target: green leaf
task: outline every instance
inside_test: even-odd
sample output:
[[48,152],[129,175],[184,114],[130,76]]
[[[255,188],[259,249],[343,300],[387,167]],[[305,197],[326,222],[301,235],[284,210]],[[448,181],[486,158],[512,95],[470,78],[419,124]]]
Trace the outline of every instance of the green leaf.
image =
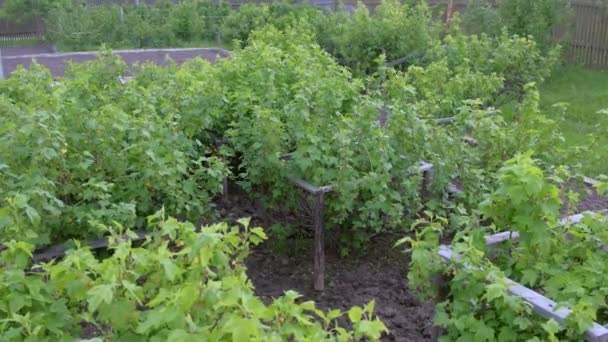
[[167,258],[164,258],[160,260],[160,262],[163,267],[165,274],[165,275],[169,281],[174,281],[176,277],[177,271],[178,273],[178,268],[172,260]]
[[103,303],[109,304],[112,303],[114,286],[111,284],[100,284],[102,285],[97,285],[90,289],[87,293],[88,298],[87,299],[89,312],[93,312],[96,311],[100,304]]
[[563,329],[555,320],[551,319],[546,322],[542,324],[542,328],[550,335],[554,335],[561,331]]
[[[332,309],[334,310],[329,311],[326,316],[327,320],[331,321],[339,317],[343,314],[341,310],[337,309]],[[361,311],[360,308],[359,310]]]
[[247,217],[249,218],[242,218],[236,221],[245,227],[248,228],[250,224],[251,218]]
[[363,316],[363,310],[359,307],[352,307],[348,312],[348,316],[351,321],[351,322],[355,323],[360,322]]
[[474,336],[474,340],[477,341],[493,341],[495,340],[494,331],[493,329],[484,324],[481,324],[477,325],[475,329],[476,329]]
[[263,228],[258,227],[251,229],[251,232],[262,239],[267,239],[267,236],[264,231]]
[[372,317],[373,312],[375,307],[375,300],[371,300],[368,304],[365,305],[364,309],[368,315],[368,317]]

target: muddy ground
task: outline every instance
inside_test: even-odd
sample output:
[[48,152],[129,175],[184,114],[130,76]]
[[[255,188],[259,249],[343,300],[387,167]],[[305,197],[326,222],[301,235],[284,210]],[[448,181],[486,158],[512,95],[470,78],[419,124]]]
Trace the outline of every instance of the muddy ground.
[[587,184],[582,184],[579,182],[570,182],[563,186],[562,187],[562,193],[571,190],[578,192],[580,197],[575,210],[569,210],[568,205],[568,200],[566,196],[562,196],[563,205],[560,212],[564,216],[581,213],[585,211],[596,211],[606,209],[608,209],[608,198],[604,196],[600,196],[593,187]]
[[421,301],[408,289],[406,278],[409,260],[405,254],[392,247],[396,236],[381,236],[372,241],[366,250],[342,259],[330,251],[326,254],[325,291],[321,292],[314,291],[312,287],[313,262],[312,253],[302,253],[292,256],[279,255],[267,247],[255,249],[247,260],[248,274],[255,285],[257,295],[267,302],[283,294],[285,290],[292,289],[302,294],[305,300],[313,300],[324,310],[336,308],[345,310],[354,305],[364,305],[372,300],[376,300],[376,312],[391,332],[383,340],[390,341],[425,341],[431,338],[433,307],[431,303]]

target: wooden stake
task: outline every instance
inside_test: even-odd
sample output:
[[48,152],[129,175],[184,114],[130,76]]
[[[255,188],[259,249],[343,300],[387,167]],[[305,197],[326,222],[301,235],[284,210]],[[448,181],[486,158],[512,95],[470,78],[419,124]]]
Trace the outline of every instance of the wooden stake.
[[314,289],[318,291],[324,291],[324,273],[325,269],[324,240],[324,192],[319,192],[315,194],[314,217]]
[[446,24],[449,23],[451,17],[453,12],[453,0],[448,0],[447,3],[446,20]]
[[229,177],[224,177],[223,182],[223,199],[225,203],[227,203],[229,198],[228,178]]
[[433,169],[434,168],[430,167],[428,168],[423,170],[422,188],[421,191],[421,198],[424,202],[430,199],[432,193],[431,188],[433,177]]

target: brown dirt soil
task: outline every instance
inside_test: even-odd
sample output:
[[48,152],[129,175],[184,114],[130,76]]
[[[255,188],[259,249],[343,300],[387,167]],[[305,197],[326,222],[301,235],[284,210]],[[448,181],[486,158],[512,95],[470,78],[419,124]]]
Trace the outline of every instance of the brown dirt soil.
[[[322,292],[315,291],[312,286],[313,261],[312,252],[298,253],[294,256],[280,255],[263,246],[254,250],[247,260],[248,274],[255,286],[256,294],[267,302],[281,295],[287,290],[294,290],[303,295],[303,300],[314,300],[318,307],[325,310],[337,308],[345,310],[354,305],[365,305],[374,298],[376,302],[376,313],[389,329],[390,334],[384,337],[384,341],[425,341],[431,339],[433,304],[419,300],[407,287],[408,258],[404,253],[392,247],[396,237],[387,235],[373,239],[367,249],[355,255],[341,258],[327,250],[326,259],[325,281],[326,289]],[[312,240],[308,245],[312,247]]]
[[[47,67],[53,76],[60,76],[64,75],[66,62],[81,63],[97,59],[97,52],[54,53],[40,53],[36,50],[34,54],[25,54],[30,50],[24,49],[6,52],[3,48],[2,53],[2,63],[5,77],[9,77],[19,64],[28,69],[34,58],[38,63]],[[120,55],[125,62],[130,66],[147,62],[151,62],[160,65],[167,65],[169,58],[176,63],[180,64],[189,59],[200,57],[213,63],[219,58],[228,56],[228,52],[222,49],[216,48],[190,48],[186,49],[160,49],[138,50],[118,50],[113,53]]]
[[[313,300],[321,310],[340,309],[345,310],[355,305],[363,306],[373,299],[376,301],[375,312],[385,324],[390,332],[383,341],[426,341],[431,339],[432,319],[434,307],[432,303],[421,301],[408,289],[407,280],[409,257],[400,249],[393,247],[395,241],[402,236],[384,234],[372,239],[366,249],[342,258],[335,253],[335,248],[326,246],[325,292],[318,292],[313,289],[313,269],[312,240],[306,228],[300,228],[300,232],[287,240],[282,252],[276,250],[277,244],[270,241],[253,249],[246,262],[248,269],[247,273],[254,285],[256,294],[268,303],[288,290],[294,290],[303,296],[302,301]],[[220,220],[233,221],[242,217],[252,217],[251,225],[267,228],[274,223],[283,222],[306,221],[296,213],[263,211],[239,189],[231,186],[229,200],[217,202]]]
[[46,45],[36,45],[32,46],[12,47],[4,47],[0,48],[1,54],[3,57],[24,55],[37,54],[53,53],[55,52],[52,46]]
[[578,191],[580,196],[577,208],[574,212],[568,214],[568,201],[566,197],[562,196],[563,205],[560,211],[563,217],[564,216],[581,213],[585,211],[597,211],[605,209],[608,209],[608,198],[598,195],[594,188],[592,186],[585,184],[580,184],[575,182],[571,182],[563,186],[562,192],[566,192],[568,190]]

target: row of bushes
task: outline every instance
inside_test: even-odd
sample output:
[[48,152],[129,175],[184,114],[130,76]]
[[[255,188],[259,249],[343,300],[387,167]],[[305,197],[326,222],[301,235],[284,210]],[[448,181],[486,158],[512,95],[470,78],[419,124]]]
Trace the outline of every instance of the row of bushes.
[[194,0],[175,3],[162,1],[153,6],[137,6],[133,5],[119,6],[89,6],[78,1],[50,9],[46,18],[46,24],[48,39],[55,43],[61,50],[85,50],[98,49],[104,44],[110,48],[176,47],[181,46],[207,44],[216,39],[216,35],[219,31],[223,20],[230,12],[230,7],[226,4],[217,5],[207,0]]
[[510,34],[531,35],[539,45],[545,48],[555,44],[554,30],[559,27],[566,33],[571,15],[567,0],[539,0],[535,1],[523,0],[500,0],[496,1],[480,0],[470,0],[469,5],[463,16],[463,26],[468,33],[485,33],[491,36],[500,35],[504,29]]
[[[323,51],[306,28],[281,31],[271,26],[253,34],[248,45],[236,48],[231,57],[213,65],[196,59],[181,66],[160,67],[149,64],[135,70],[136,78],[125,86],[116,80],[127,66],[115,56],[107,56],[96,62],[72,66],[57,86],[47,71],[39,67],[16,72],[11,78],[0,82],[0,103],[7,115],[1,116],[0,181],[3,191],[0,238],[7,239],[21,237],[38,244],[54,243],[70,237],[85,237],[102,234],[97,224],[117,221],[145,227],[144,218],[162,204],[171,215],[194,220],[212,213],[213,197],[220,191],[223,177],[227,175],[269,206],[286,204],[295,199],[287,174],[306,179],[315,184],[333,184],[341,190],[327,198],[328,227],[338,227],[345,246],[358,245],[374,232],[403,225],[405,207],[414,213],[420,206],[416,177],[404,177],[404,172],[424,159],[439,164],[436,185],[440,189],[455,175],[465,187],[478,187],[484,180],[474,174],[489,171],[513,153],[535,146],[550,153],[555,132],[551,123],[540,118],[532,85],[529,99],[523,102],[518,119],[511,122],[498,117],[482,121],[476,118],[502,97],[501,90],[512,81],[529,83],[542,80],[554,60],[542,56],[532,40],[504,35],[499,40],[455,33],[445,38],[446,44],[430,51],[421,65],[411,67],[407,73],[385,68],[367,78],[357,78]],[[488,136],[475,150],[461,148],[462,130],[468,127]],[[460,114],[462,121],[454,128],[435,127],[433,118]],[[378,105],[391,111],[383,127],[378,124]],[[284,152],[295,152],[289,164],[277,157]],[[213,143],[219,137],[230,140],[218,151]],[[530,130],[518,137],[518,129]]]
[[177,47],[181,46],[206,45],[220,37],[227,45],[236,40],[245,45],[251,32],[269,24],[280,29],[297,26],[306,26],[317,38],[317,42],[340,61],[357,72],[368,72],[373,69],[374,59],[384,52],[389,60],[413,54],[418,55],[430,48],[430,43],[436,43],[441,31],[440,26],[432,23],[431,12],[427,4],[411,6],[394,1],[387,1],[379,6],[375,15],[371,15],[365,6],[360,6],[353,15],[342,11],[325,13],[315,6],[282,2],[266,5],[244,4],[235,12],[224,2],[218,4],[209,0],[193,0],[176,3],[161,2],[153,6],[89,6],[79,3],[54,7],[49,10],[46,21],[48,38],[63,50],[80,50],[97,49],[103,45],[109,48]]
[[[174,3],[161,1],[152,6],[88,6],[75,0],[52,7],[48,12],[46,21],[49,39],[65,50],[99,49],[104,43],[109,48],[121,48],[172,47],[217,44],[220,37],[223,43],[231,45],[235,39],[245,45],[251,32],[269,24],[280,29],[297,26],[307,26],[320,46],[357,74],[369,74],[375,70],[376,58],[383,53],[388,61],[408,57],[408,64],[415,63],[447,33],[441,24],[433,20],[433,11],[425,1],[403,3],[393,0],[383,1],[372,15],[362,3],[352,14],[345,11],[325,12],[313,5],[279,2],[268,5],[244,4],[235,12],[227,2],[216,3],[210,0],[191,0]],[[519,0],[504,0],[499,2],[498,7],[493,7],[484,2],[472,2],[462,19],[462,26],[467,32],[485,33],[492,37],[517,34],[523,37],[531,34],[542,48],[548,48],[552,45],[550,39],[551,30],[561,21],[560,11],[565,7],[560,0],[543,0],[542,4],[526,5]]]

